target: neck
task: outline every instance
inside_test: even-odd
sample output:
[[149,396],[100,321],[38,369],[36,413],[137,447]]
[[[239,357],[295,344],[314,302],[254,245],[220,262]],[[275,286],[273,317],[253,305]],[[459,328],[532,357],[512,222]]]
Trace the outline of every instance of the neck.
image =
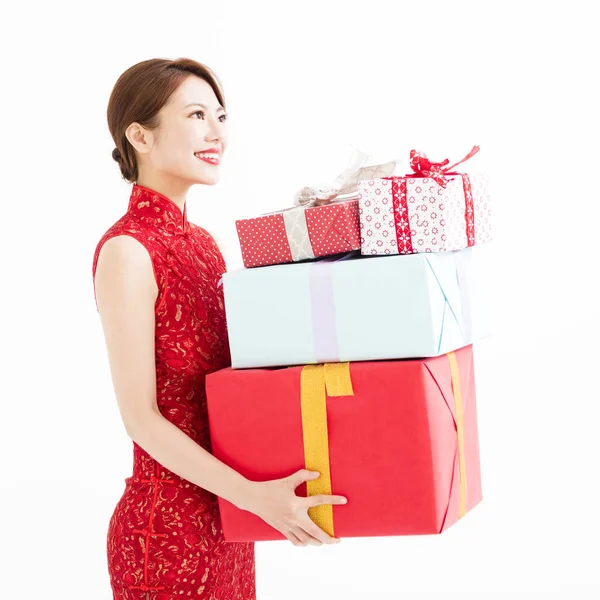
[[137,180],[135,184],[148,188],[165,196],[178,206],[183,215],[187,192],[191,186],[180,179],[168,179],[161,175],[143,174]]

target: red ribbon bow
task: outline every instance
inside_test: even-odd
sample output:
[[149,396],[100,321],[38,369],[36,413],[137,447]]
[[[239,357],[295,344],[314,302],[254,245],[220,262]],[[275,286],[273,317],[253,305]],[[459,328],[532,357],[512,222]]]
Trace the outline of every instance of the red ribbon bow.
[[448,167],[445,167],[449,162],[448,158],[441,162],[431,162],[424,153],[415,150],[411,150],[410,155],[410,165],[415,174],[406,175],[406,177],[430,177],[442,187],[446,187],[447,179],[447,175],[456,174],[448,172],[453,168],[469,159],[476,154],[480,150],[479,146],[474,146],[468,154],[464,158]]

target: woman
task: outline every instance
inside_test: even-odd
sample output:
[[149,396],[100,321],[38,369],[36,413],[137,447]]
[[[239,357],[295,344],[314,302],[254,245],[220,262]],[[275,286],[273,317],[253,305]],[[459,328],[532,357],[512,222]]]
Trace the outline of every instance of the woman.
[[107,541],[108,568],[114,600],[170,600],[176,598],[247,600],[255,599],[254,543],[224,542],[218,509],[217,495],[257,515],[286,536],[295,546],[336,542],[308,517],[308,507],[343,502],[343,497],[323,495],[304,498],[295,495],[296,486],[317,475],[303,469],[278,481],[252,482],[211,455],[204,383],[206,374],[230,365],[222,288],[218,283],[227,267],[216,243],[206,229],[187,221],[186,193],[193,184],[216,185],[227,138],[225,103],[220,81],[208,67],[191,60],[151,59],[132,66],[117,80],[108,104],[108,125],[116,147],[112,152],[124,179],[133,184],[126,213],[107,230],[96,247],[93,262],[94,292],[105,337],[116,398],[126,431],[133,441],[133,471],[109,521]]

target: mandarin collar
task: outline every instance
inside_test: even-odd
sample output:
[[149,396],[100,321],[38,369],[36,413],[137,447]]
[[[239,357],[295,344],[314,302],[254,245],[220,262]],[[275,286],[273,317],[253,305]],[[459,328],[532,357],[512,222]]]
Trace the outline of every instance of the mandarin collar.
[[166,196],[156,191],[144,186],[137,184],[133,184],[130,197],[128,209],[127,213],[136,217],[137,219],[165,232],[176,234],[188,234],[190,227],[187,217],[187,200],[184,206],[183,213],[175,202]]

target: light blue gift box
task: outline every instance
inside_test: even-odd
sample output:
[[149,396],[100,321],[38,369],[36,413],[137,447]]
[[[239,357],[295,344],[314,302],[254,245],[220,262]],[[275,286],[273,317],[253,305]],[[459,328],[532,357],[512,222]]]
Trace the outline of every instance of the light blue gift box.
[[234,270],[223,274],[224,298],[233,368],[252,368],[334,362],[430,357],[456,350],[492,333],[493,297],[493,272],[489,244],[446,252],[366,257],[353,252],[340,258],[329,257],[315,261]]

